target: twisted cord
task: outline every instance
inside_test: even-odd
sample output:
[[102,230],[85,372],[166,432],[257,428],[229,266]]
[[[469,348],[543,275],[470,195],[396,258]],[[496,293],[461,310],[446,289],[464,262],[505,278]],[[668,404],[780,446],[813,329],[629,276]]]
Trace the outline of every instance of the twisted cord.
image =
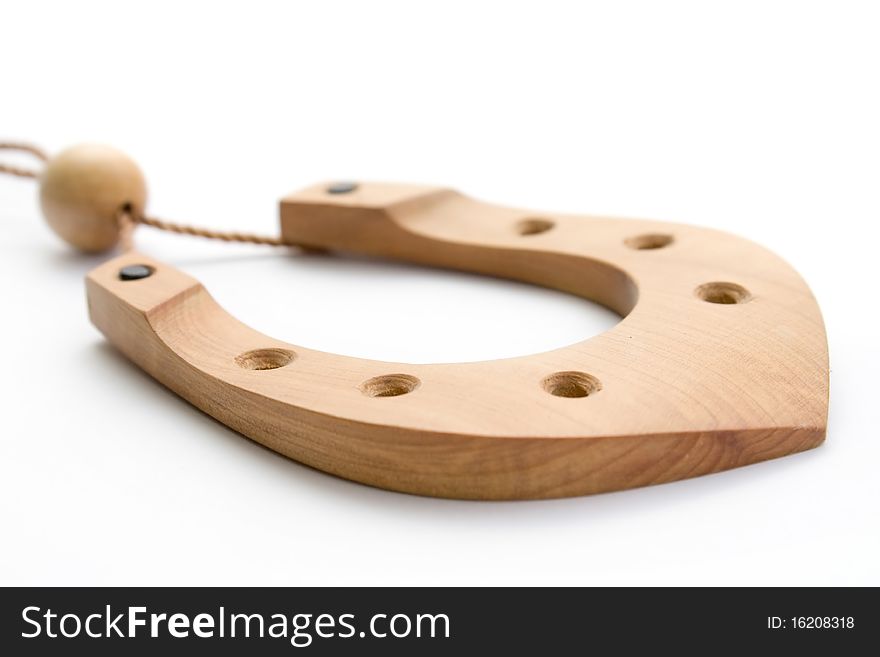
[[[248,233],[217,231],[163,220],[134,213],[130,208],[125,207],[120,210],[117,218],[120,229],[120,243],[124,251],[132,249],[133,233],[138,225],[145,225],[164,231],[229,242],[238,242],[274,246],[283,246],[294,245],[279,238]],[[0,149],[27,153],[44,163],[49,159],[45,151],[31,144],[12,142],[0,142]],[[27,178],[37,178],[40,172],[22,167],[0,163],[0,173]]]
[[[49,156],[41,149],[31,144],[12,142],[0,142],[0,150],[7,150],[27,153],[31,155],[42,162],[46,162]],[[35,178],[39,176],[39,171],[18,166],[0,163],[0,173],[4,173],[15,176],[27,178]]]
[[119,229],[119,246],[122,252],[128,252],[134,249],[134,245],[133,237],[137,224],[132,218],[130,213],[125,208],[118,213],[117,217]]
[[157,218],[140,215],[132,216],[130,212],[123,209],[123,213],[128,214],[131,222],[148,226],[169,232],[229,242],[239,242],[273,246],[284,246],[289,244],[280,238],[234,231],[230,232],[219,231],[166,221]]

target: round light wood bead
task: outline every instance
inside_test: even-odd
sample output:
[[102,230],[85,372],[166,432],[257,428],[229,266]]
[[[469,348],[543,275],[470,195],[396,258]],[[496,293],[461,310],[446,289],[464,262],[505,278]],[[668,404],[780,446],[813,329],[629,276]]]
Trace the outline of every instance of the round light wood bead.
[[118,215],[121,208],[129,205],[134,213],[143,212],[146,200],[146,183],[138,166],[125,154],[108,146],[85,144],[66,149],[50,160],[40,178],[40,199],[43,213],[50,227],[64,240],[78,249],[88,252],[101,252],[112,248],[118,243],[120,235]]

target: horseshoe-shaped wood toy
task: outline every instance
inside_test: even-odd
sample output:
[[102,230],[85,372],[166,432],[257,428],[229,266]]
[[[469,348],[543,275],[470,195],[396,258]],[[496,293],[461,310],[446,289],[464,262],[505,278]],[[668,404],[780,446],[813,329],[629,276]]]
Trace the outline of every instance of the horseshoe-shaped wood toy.
[[418,186],[363,183],[314,186],[281,200],[281,242],[379,256],[521,280],[582,296],[611,308],[624,318],[612,330],[574,345],[535,355],[476,363],[416,365],[373,361],[319,352],[266,337],[227,314],[194,278],[132,250],[96,268],[86,280],[91,320],[125,356],[194,405],[243,434],[284,455],[327,472],[378,487],[433,496],[480,499],[523,499],[581,495],[671,481],[741,466],[815,447],[825,439],[829,360],[820,309],[800,276],[778,256],[747,240],[706,228],[650,221],[526,212],[477,202],[451,190]]

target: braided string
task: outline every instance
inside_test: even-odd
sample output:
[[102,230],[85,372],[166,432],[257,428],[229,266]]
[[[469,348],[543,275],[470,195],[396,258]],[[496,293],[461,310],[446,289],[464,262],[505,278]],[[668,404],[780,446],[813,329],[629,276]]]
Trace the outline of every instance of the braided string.
[[136,225],[144,225],[169,232],[229,242],[239,242],[275,246],[283,246],[288,244],[280,238],[234,231],[230,232],[218,231],[163,220],[153,217],[141,215],[133,215],[130,210],[125,208],[119,213],[126,216],[128,221]]
[[[0,150],[7,150],[27,153],[44,163],[48,160],[48,155],[41,149],[31,144],[12,142],[0,142]],[[0,161],[0,173],[4,173],[15,176],[29,178],[35,178],[39,176],[39,171],[17,166],[5,164]]]
[[[293,244],[276,237],[240,232],[230,232],[218,231],[167,221],[157,218],[134,213],[131,208],[125,207],[120,210],[117,218],[120,229],[120,242],[123,249],[128,252],[132,247],[134,229],[139,225],[144,225],[169,232],[229,242],[238,242],[274,246],[292,246]],[[28,153],[44,163],[49,159],[47,154],[41,149],[30,144],[13,142],[0,142],[0,149]],[[11,165],[0,162],[0,173],[27,178],[36,178],[40,175],[39,171]]]

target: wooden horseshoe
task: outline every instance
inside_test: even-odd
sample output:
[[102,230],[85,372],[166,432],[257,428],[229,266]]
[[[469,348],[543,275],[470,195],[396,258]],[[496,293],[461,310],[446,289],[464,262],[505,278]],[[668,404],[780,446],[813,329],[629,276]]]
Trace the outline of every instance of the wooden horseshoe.
[[480,499],[524,499],[580,495],[653,484],[724,470],[816,447],[824,440],[828,397],[828,354],[822,316],[806,284],[790,266],[768,250],[741,238],[705,228],[649,221],[530,213],[481,203],[447,189],[370,183],[358,185],[315,186],[281,200],[281,221],[284,240],[322,248],[364,253],[521,280],[592,299],[624,317],[613,329],[577,344],[545,353],[480,363],[414,365],[373,361],[319,352],[266,337],[228,315],[194,278],[134,251],[102,264],[87,277],[91,320],[128,358],[194,405],[230,427],[280,453],[321,470],[378,487],[433,496]]

